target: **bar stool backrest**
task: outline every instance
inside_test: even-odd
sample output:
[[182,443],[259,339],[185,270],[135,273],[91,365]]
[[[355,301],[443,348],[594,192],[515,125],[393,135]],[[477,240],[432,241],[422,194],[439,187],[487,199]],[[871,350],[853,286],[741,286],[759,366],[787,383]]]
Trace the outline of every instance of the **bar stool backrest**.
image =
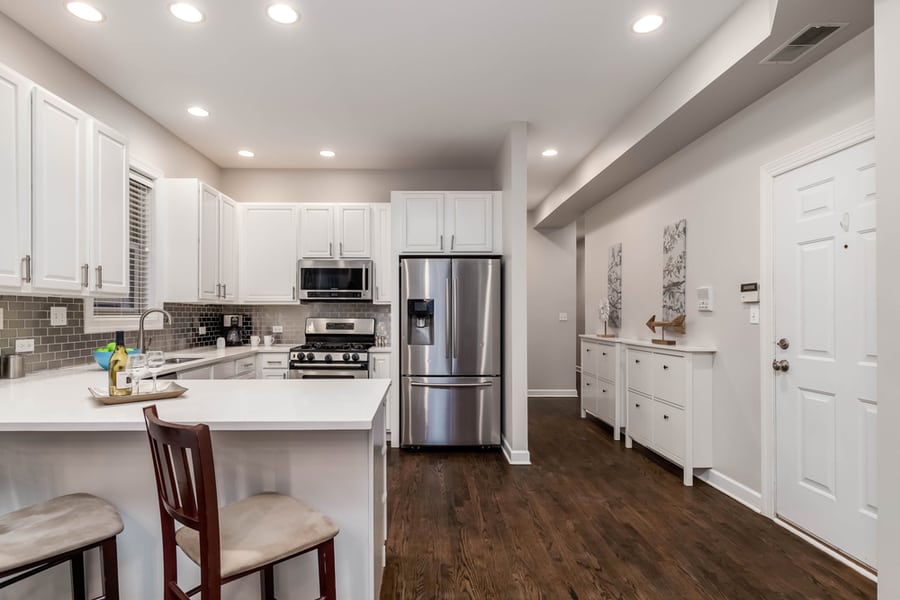
[[177,584],[175,521],[199,532],[201,555],[207,560],[201,566],[201,590],[218,591],[221,579],[218,504],[213,457],[209,427],[202,424],[189,426],[165,422],[159,419],[156,405],[144,408],[144,414],[156,479],[161,519],[165,581],[167,589]]

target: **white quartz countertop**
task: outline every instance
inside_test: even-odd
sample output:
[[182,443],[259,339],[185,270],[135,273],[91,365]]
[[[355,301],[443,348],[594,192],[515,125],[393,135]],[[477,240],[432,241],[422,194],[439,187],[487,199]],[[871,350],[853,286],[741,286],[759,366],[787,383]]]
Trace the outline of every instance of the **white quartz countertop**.
[[[167,364],[159,373],[166,374],[210,365],[229,360],[235,360],[263,353],[278,353],[287,354],[294,345],[286,344],[279,344],[266,347],[262,345],[254,347],[248,345],[228,347],[220,350],[216,346],[182,350],[170,351],[165,352],[166,358],[192,358],[197,359],[179,364]],[[95,365],[98,370],[100,367]]]
[[672,351],[690,353],[714,353],[717,351],[715,347],[705,346],[697,346],[683,345],[679,343],[672,345],[655,344],[648,340],[642,340],[612,337],[604,337],[594,334],[580,334],[579,337],[586,340],[599,342],[618,343],[631,346],[637,346],[649,348],[659,351]]
[[179,382],[189,390],[180,398],[106,406],[89,395],[88,387],[106,389],[107,373],[94,366],[69,369],[13,380],[0,380],[0,431],[144,431],[142,407],[156,403],[162,419],[185,423],[206,423],[214,430],[253,431],[278,430],[370,430],[375,415],[390,386],[390,379],[324,380],[195,380]]

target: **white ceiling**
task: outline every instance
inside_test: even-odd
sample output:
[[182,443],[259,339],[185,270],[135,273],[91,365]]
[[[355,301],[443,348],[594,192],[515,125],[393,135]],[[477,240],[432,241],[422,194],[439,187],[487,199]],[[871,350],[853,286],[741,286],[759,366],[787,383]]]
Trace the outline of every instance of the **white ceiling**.
[[[290,0],[303,17],[295,26],[276,25],[264,15],[268,0],[194,0],[208,18],[199,25],[184,24],[168,14],[168,0],[91,0],[108,17],[101,25],[82,22],[65,12],[63,0],[0,0],[0,10],[124,97],[222,167],[382,169],[492,167],[510,121],[529,122],[529,206],[534,207],[638,102],[645,97],[742,2],[738,0],[627,0],[457,0],[449,2],[414,0]],[[640,37],[630,32],[631,22],[647,12],[660,12],[668,18],[663,30]],[[200,121],[184,112],[191,103],[209,108],[212,117]],[[559,148],[559,157],[544,160],[539,152],[550,146]],[[235,152],[244,147],[256,151],[256,159],[241,159]],[[321,148],[334,148],[338,158],[327,160],[317,155]]]

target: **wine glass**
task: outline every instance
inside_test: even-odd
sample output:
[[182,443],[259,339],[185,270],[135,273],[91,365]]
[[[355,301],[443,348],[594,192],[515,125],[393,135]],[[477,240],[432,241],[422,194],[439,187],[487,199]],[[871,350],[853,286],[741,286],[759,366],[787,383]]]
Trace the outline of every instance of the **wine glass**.
[[148,375],[148,362],[147,355],[141,353],[129,355],[126,364],[126,370],[131,373],[133,384],[134,393],[140,394],[140,380]]
[[163,351],[149,351],[147,354],[147,362],[149,370],[153,378],[153,391],[154,393],[158,391],[157,382],[157,374],[161,371],[165,364],[165,356]]

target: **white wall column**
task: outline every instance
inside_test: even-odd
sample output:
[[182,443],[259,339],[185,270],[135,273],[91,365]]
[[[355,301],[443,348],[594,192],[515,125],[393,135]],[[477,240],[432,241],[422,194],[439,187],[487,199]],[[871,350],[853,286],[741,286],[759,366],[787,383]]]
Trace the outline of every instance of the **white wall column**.
[[896,342],[900,334],[900,324],[895,313],[900,305],[900,282],[896,260],[900,253],[900,173],[896,168],[900,161],[900,73],[897,62],[900,51],[900,39],[895,35],[900,22],[900,0],[875,0],[875,95],[878,211],[877,219],[878,233],[878,334],[879,338],[878,397],[878,499],[879,509],[878,550],[879,575],[878,598],[882,600],[900,600],[900,572],[896,567],[900,562],[900,479],[897,474],[900,457],[900,439],[897,435],[900,419],[900,347]]
[[527,123],[515,122],[511,126],[500,153],[495,170],[496,185],[503,191],[503,225],[504,293],[503,305],[504,327],[504,365],[502,442],[504,453],[511,464],[530,464],[528,445],[528,378],[527,243],[528,228],[527,217]]

